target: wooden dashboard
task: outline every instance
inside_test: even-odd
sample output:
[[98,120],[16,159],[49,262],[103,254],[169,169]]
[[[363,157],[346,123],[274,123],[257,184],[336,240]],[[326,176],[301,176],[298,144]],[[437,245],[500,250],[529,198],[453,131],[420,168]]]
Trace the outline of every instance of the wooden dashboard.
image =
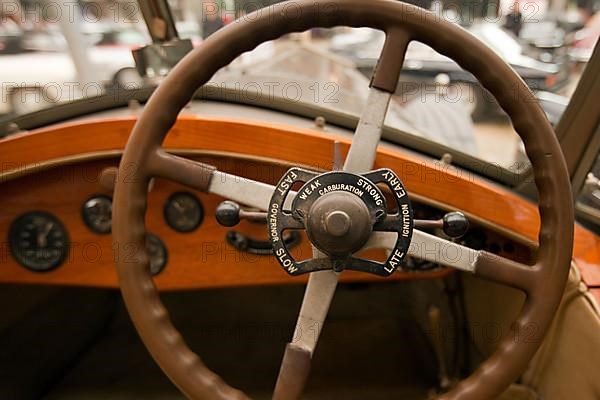
[[[111,190],[99,178],[102,172],[118,165],[120,155],[135,121],[135,116],[120,119],[90,120],[70,123],[16,135],[0,141],[0,189],[2,204],[0,211],[0,235],[3,239],[0,251],[0,283],[18,283],[118,287],[112,251],[112,235],[95,233],[83,222],[81,205],[93,195],[112,196]],[[287,275],[272,256],[251,254],[234,248],[225,238],[229,230],[217,224],[213,211],[224,198],[195,192],[176,183],[157,179],[152,186],[146,218],[147,230],[162,240],[167,251],[167,266],[154,278],[160,290],[166,290],[305,282],[306,277],[293,278]],[[507,257],[527,262],[534,256],[539,225],[539,217],[536,206],[497,185],[490,183],[471,173],[388,146],[380,146],[376,166],[393,168],[402,179],[418,209],[425,213],[459,210],[468,215],[474,226],[487,237],[486,248]],[[349,149],[349,139],[324,132],[225,119],[211,119],[182,115],[163,146],[173,152],[215,165],[222,171],[275,184],[289,166],[296,165],[322,170],[331,169],[335,141],[340,142],[343,153]],[[60,220],[68,233],[70,245],[68,255],[61,265],[47,272],[34,272],[19,264],[10,250],[8,237],[11,224],[20,216],[31,211],[49,212]],[[165,222],[164,207],[170,196],[179,192],[189,192],[200,200],[206,214],[199,228],[189,233],[178,233]],[[600,286],[600,238],[576,225],[574,258],[589,286]],[[452,269],[435,268],[426,270],[398,272],[388,279],[433,279],[452,273]],[[243,222],[236,230],[254,238],[266,239],[266,226]],[[343,274],[344,281],[372,281],[382,279],[370,275],[348,272]],[[310,245],[304,236],[294,251],[298,258],[310,254]],[[382,251],[371,251],[370,257],[382,258]]]

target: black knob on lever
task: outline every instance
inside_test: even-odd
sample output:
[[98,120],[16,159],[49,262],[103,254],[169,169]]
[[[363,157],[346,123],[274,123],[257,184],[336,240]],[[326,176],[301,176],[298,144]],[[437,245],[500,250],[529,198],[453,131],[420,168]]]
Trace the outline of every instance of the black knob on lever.
[[420,229],[428,228],[435,229],[442,229],[447,236],[451,238],[459,238],[466,234],[469,228],[469,222],[467,217],[461,212],[456,211],[448,213],[440,220],[414,220],[415,228]]
[[250,211],[243,210],[240,205],[232,201],[224,201],[218,205],[215,214],[216,219],[222,226],[229,227],[233,227],[240,223],[241,220],[247,220],[253,222],[266,223],[267,217],[267,213]]
[[459,238],[466,234],[469,228],[469,222],[466,216],[462,213],[457,211],[448,213],[442,218],[443,224],[443,230],[446,235],[452,238]]

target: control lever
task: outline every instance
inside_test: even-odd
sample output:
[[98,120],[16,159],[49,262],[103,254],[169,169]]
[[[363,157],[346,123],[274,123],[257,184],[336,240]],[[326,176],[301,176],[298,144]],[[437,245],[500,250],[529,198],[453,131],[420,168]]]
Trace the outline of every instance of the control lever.
[[[437,220],[414,220],[414,226],[418,229],[441,229],[449,238],[460,238],[468,231],[469,225],[468,218],[462,213],[457,211],[448,213],[441,219]],[[240,205],[231,201],[224,201],[216,208],[216,219],[222,226],[229,227],[236,226],[242,220],[261,223],[266,223],[267,219],[267,212],[249,211],[242,209]]]
[[[232,230],[226,233],[226,239],[228,243],[239,251],[257,255],[273,255],[273,250],[271,242],[267,240],[263,240],[255,239],[235,230]],[[291,249],[299,244],[301,240],[301,236],[299,232],[295,231],[285,232],[283,236],[283,240],[286,246]]]
[[[239,224],[241,220],[245,220],[258,223],[267,223],[267,214],[263,212],[249,211],[242,209],[240,205],[231,201],[225,201],[218,205],[215,215],[217,220],[222,226],[229,227],[233,227]],[[226,235],[227,242],[238,250],[259,255],[268,255],[272,254],[272,245],[270,241],[254,239],[238,231],[231,230]],[[283,240],[288,248],[292,248],[300,243],[301,237],[298,232],[293,231],[283,235]]]
[[229,227],[233,227],[239,224],[241,220],[245,220],[253,222],[266,223],[267,219],[267,213],[265,212],[248,211],[241,208],[240,205],[232,201],[224,201],[218,205],[215,215],[217,220],[222,226]]
[[414,227],[417,229],[441,229],[449,238],[459,238],[466,234],[470,225],[467,217],[461,212],[456,211],[445,214],[442,219],[436,220],[414,220]]

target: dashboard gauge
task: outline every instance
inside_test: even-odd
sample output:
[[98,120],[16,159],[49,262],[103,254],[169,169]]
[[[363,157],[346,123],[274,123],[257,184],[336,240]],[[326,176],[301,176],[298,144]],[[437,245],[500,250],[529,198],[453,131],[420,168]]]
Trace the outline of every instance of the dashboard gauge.
[[13,256],[22,266],[33,271],[40,272],[47,271],[57,267],[65,261],[68,255],[69,249],[69,241],[68,234],[63,224],[54,216],[48,212],[35,211],[23,215],[16,219],[12,224],[9,231],[9,244],[10,250]]
[[100,234],[107,234],[111,232],[112,222],[112,200],[110,197],[102,195],[98,195],[90,198],[82,205],[82,217],[87,227],[94,232]]
[[155,235],[151,234],[146,234],[146,248],[150,261],[150,271],[153,276],[157,275],[166,267],[168,259],[168,255],[166,247],[160,238]]
[[199,199],[191,193],[187,192],[179,192],[170,196],[165,205],[164,210],[164,217],[168,225],[177,232],[184,233],[188,233],[197,229],[202,223],[204,216],[204,209]]

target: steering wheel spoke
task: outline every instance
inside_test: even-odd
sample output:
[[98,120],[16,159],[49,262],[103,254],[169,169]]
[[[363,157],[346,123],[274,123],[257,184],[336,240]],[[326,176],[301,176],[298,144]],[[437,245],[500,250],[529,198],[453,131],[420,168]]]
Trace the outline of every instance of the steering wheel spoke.
[[480,251],[475,263],[475,267],[474,271],[475,275],[485,279],[521,290],[528,294],[532,294],[537,277],[538,270],[537,266],[531,266],[524,264],[484,251]]
[[391,27],[386,33],[386,39],[376,68],[372,77],[371,86],[391,93],[395,92],[406,53],[409,44],[412,39],[409,33],[403,29],[398,27]]
[[[226,173],[218,170],[213,166],[168,153],[161,149],[155,152],[153,156],[149,158],[150,172],[151,176],[159,177],[171,180],[197,190],[217,195],[259,210],[264,211],[268,209],[270,201],[276,186],[235,175]],[[296,192],[290,192],[288,197],[290,202],[295,196]],[[290,229],[302,229],[298,224],[294,224]]]
[[406,52],[411,39],[405,31],[400,29],[390,29],[386,34],[386,40],[379,61],[372,77],[370,89],[365,108],[361,115],[343,170],[347,172],[362,173],[369,171],[374,165],[378,145],[381,139],[382,130],[390,104],[392,96],[396,88]]
[[365,109],[362,114],[355,132],[350,149],[344,164],[343,170],[347,172],[362,173],[369,171],[373,166],[376,156],[377,150],[381,137],[382,129],[390,102],[392,94],[388,92],[372,87],[370,89]]
[[149,176],[165,178],[195,189],[206,192],[216,168],[212,166],[166,152],[162,149],[158,149],[147,158]]
[[[472,273],[476,276],[515,288],[528,293],[532,290],[535,279],[536,267],[529,266],[488,252],[475,250],[454,242],[414,229],[412,239],[408,252],[409,256],[466,272]],[[379,248],[390,250],[395,246],[397,234],[389,232],[374,232],[364,249]]]
[[[274,399],[294,399],[299,397],[303,390],[310,368],[312,357],[316,347],[333,298],[338,284],[339,274],[331,270],[325,270],[311,273],[297,321],[292,341],[287,347],[281,366],[274,393]],[[318,256],[318,250],[313,255]]]
[[[275,189],[273,185],[257,181],[236,175],[229,174],[218,170],[214,172],[207,191],[209,193],[214,194],[262,211],[267,211],[269,207],[269,203]],[[296,193],[291,192],[289,196],[292,200]]]

